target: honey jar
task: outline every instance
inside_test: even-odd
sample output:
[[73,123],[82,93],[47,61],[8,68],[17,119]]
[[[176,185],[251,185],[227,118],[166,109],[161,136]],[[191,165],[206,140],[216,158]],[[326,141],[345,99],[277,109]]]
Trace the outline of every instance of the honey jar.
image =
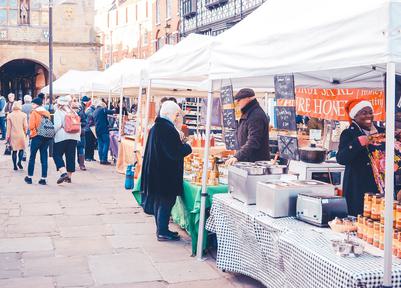
[[369,244],[373,244],[374,225],[374,222],[373,221],[369,219],[367,222],[367,241]]
[[380,224],[381,226],[380,222],[374,222],[373,235],[373,245],[378,248],[380,247]]
[[396,213],[395,222],[396,220],[395,226],[398,230],[399,229],[401,228],[401,203],[398,203],[396,206]]
[[371,219],[374,220],[380,220],[380,210],[382,197],[381,194],[377,194],[372,196],[371,214]]
[[364,207],[363,216],[366,217],[370,218],[371,216],[372,205],[372,201],[373,195],[369,193],[365,193],[364,200]]
[[384,250],[384,225],[382,224],[380,224],[380,232],[379,245],[379,249]]
[[363,230],[362,239],[365,241],[367,241],[368,231],[368,218],[364,217],[363,220],[363,224],[362,229],[363,227],[362,232]]
[[395,230],[393,233],[392,250],[394,256],[397,256],[398,254],[398,240],[399,234],[398,230]]
[[384,218],[385,210],[385,200],[383,196],[380,207],[380,223],[383,224],[384,224],[384,222],[385,216]]
[[401,233],[398,233],[398,237],[396,242],[397,248],[397,257],[400,258],[401,258]]
[[397,212],[397,206],[399,203],[398,201],[394,201],[393,206],[393,228],[397,227],[396,226]]
[[357,220],[357,236],[358,238],[363,239],[363,229],[364,217],[362,215],[358,215]]

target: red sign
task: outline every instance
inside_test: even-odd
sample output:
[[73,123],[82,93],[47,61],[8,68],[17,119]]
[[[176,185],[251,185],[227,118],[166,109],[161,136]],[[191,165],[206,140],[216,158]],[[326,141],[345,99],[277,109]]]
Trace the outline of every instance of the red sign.
[[[363,99],[371,102],[374,110],[375,121],[385,121],[385,99],[383,90],[363,89],[333,89],[295,88],[296,98],[296,110],[298,115],[303,115],[323,119],[332,120],[347,121],[348,117],[345,111],[345,106],[348,101],[354,99]],[[293,101],[289,100],[281,100],[276,104],[280,106],[290,106],[294,105]]]

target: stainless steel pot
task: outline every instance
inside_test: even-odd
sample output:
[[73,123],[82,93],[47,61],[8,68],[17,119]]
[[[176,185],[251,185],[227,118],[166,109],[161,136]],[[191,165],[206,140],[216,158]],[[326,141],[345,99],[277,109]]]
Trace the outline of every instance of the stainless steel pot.
[[285,165],[271,165],[267,167],[266,166],[266,170],[267,174],[275,175],[282,174],[287,174],[288,172],[288,167]]
[[312,163],[317,164],[321,163],[325,161],[327,156],[327,150],[323,148],[319,148],[313,145],[309,147],[300,148],[299,151],[300,160],[307,163]]
[[266,167],[254,165],[252,166],[244,166],[242,169],[246,170],[248,173],[248,175],[265,175],[266,173]]

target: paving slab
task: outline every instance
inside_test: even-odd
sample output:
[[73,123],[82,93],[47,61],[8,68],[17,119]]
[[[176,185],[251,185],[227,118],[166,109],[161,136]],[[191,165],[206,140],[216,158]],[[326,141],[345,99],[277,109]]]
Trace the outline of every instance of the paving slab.
[[16,252],[35,251],[44,251],[53,250],[53,246],[52,241],[50,237],[28,237],[26,238],[6,238],[0,239],[0,253]]
[[19,278],[1,279],[0,282],[0,287],[3,288],[55,288],[54,280],[50,277],[29,277],[27,278]]
[[156,235],[156,229],[155,224],[145,223],[130,223],[128,224],[111,224],[115,235]]
[[89,273],[89,268],[87,263],[87,259],[84,257],[40,257],[36,258],[24,259],[24,265],[23,270],[24,276],[57,276],[75,274],[85,273],[85,272]]
[[73,216],[69,215],[56,215],[58,216],[54,216],[55,222],[56,222],[58,226],[82,226],[95,225],[99,225],[103,224],[102,218],[98,216],[94,215],[77,215]]
[[57,285],[57,287],[80,287],[91,286],[94,284],[91,273],[85,273],[87,274],[80,273],[72,274],[66,273],[66,274],[55,277],[55,281]]
[[96,285],[129,283],[163,280],[160,274],[153,265],[145,253],[138,249],[139,250],[134,250],[129,253],[121,254],[101,255],[89,256],[89,266],[95,281]]
[[156,268],[160,272],[163,277],[169,284],[176,283],[193,281],[202,280],[209,280],[221,278],[221,276],[211,267],[204,262],[200,262],[195,259],[188,259],[190,260],[171,262],[155,263]]
[[94,237],[98,236],[99,237],[104,236],[113,235],[113,230],[111,226],[110,225],[106,225],[102,224],[104,225],[99,225],[77,226],[61,226],[60,229],[60,233],[61,237],[67,238],[74,237]]
[[112,248],[110,244],[105,237],[96,237],[92,238],[65,238],[55,239],[54,242],[55,248],[55,252],[56,256],[83,256],[97,254],[107,254],[112,252]]

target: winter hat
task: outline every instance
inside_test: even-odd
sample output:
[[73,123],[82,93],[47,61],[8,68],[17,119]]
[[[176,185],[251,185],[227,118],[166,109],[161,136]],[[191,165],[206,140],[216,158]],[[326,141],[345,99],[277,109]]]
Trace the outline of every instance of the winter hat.
[[42,99],[42,101],[45,97],[44,93],[39,93],[37,96],[37,97]]
[[62,96],[57,99],[57,104],[61,106],[70,105],[72,100],[71,96],[69,95],[65,96]]
[[255,91],[249,88],[243,88],[236,94],[234,98],[237,101],[246,98],[254,97],[255,95]]
[[373,107],[370,101],[361,99],[356,99],[348,101],[345,107],[345,110],[350,118],[349,121],[352,122],[352,121],[358,113],[359,112],[364,108],[369,107],[373,110]]
[[39,106],[42,106],[43,104],[43,99],[39,97],[38,97],[34,99],[33,98],[32,103],[33,103]]
[[81,102],[85,103],[90,101],[91,99],[87,96],[86,95],[82,97]]

